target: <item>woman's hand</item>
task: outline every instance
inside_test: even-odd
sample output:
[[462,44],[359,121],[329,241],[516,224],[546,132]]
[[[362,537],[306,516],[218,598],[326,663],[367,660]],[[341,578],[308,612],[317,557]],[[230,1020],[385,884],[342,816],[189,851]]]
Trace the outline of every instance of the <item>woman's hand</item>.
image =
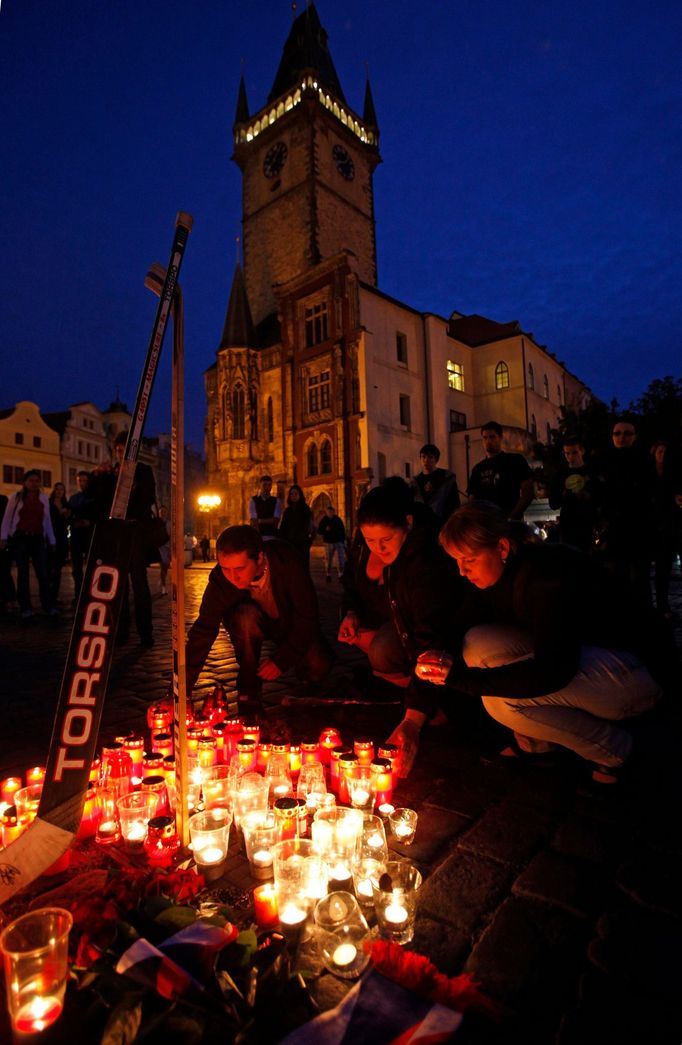
[[341,622],[337,638],[341,642],[352,645],[356,642],[358,637],[359,623],[357,615],[353,612],[348,612]]
[[427,716],[412,709],[408,709],[406,716],[398,725],[386,742],[395,745],[401,750],[397,768],[399,777],[403,778],[407,777],[411,769],[418,751],[419,737],[421,727]]
[[430,682],[437,685],[444,685],[454,663],[454,657],[445,651],[429,650],[419,656],[415,667],[415,674],[420,680]]

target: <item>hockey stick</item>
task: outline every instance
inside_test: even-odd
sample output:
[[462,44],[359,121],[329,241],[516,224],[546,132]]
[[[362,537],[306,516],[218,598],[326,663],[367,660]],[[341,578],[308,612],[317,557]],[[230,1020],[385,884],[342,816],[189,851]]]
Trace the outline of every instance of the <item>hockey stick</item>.
[[0,904],[34,880],[66,851],[79,826],[96,744],[130,560],[132,544],[131,526],[125,519],[146,416],[174,291],[193,218],[181,212],[177,217],[175,234],[166,276],[153,327],[124,456],[120,469],[109,519],[94,528],[64,670],[37,817],[21,835],[0,854]]

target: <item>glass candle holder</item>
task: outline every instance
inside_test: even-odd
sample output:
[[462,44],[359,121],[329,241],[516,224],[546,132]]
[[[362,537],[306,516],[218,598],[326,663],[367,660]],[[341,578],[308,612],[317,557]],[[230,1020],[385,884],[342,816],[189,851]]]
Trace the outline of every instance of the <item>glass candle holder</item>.
[[263,823],[257,823],[248,826],[244,825],[244,836],[246,853],[249,863],[252,876],[258,879],[268,879],[273,877],[274,871],[274,863],[273,848],[277,840],[277,833],[273,815],[269,816],[267,821]]
[[330,753],[333,748],[342,746],[342,739],[337,727],[326,727],[321,731],[318,743],[319,745],[320,761],[326,766],[330,765]]
[[387,861],[389,855],[384,823],[380,817],[372,815],[365,817],[360,838],[358,843],[357,854],[360,858],[373,858]]
[[273,867],[276,886],[280,895],[286,895],[288,899],[295,898],[296,905],[308,911],[317,900],[326,895],[328,888],[328,876],[324,862],[314,848],[311,841],[299,839],[291,839],[275,843],[272,850],[274,859]]
[[354,739],[353,749],[358,758],[358,763],[363,766],[370,766],[374,757],[375,750],[373,741],[370,738],[363,737]]
[[302,765],[297,784],[297,797],[304,798],[309,809],[313,812],[319,807],[321,796],[327,793],[324,768],[318,761]]
[[245,723],[243,727],[243,739],[248,739],[253,740],[257,745],[260,741],[261,730],[259,725],[255,723]]
[[260,774],[252,772],[246,772],[238,778],[237,787],[234,793],[234,812],[235,824],[239,826],[243,817],[250,812],[259,812],[264,818],[267,813],[269,788],[268,783]]
[[256,763],[257,771],[264,773],[266,772],[272,752],[272,744],[268,742],[259,741],[257,752]]
[[410,942],[414,935],[417,900],[417,894],[422,882],[421,873],[411,864],[395,861],[389,861],[377,882],[373,881],[374,906],[378,924],[382,937],[395,943],[404,944]]
[[80,839],[92,838],[96,835],[99,812],[96,801],[96,788],[90,787],[86,792],[80,824],[78,829],[77,836]]
[[410,846],[414,841],[417,826],[418,816],[417,812],[413,810],[405,808],[397,808],[389,816],[389,820],[392,833],[398,843],[403,846]]
[[326,863],[329,877],[336,889],[350,888],[353,864],[356,856],[358,841],[362,833],[363,823],[363,814],[357,809],[334,808],[329,810],[318,810],[314,817],[311,829],[311,836],[315,850]]
[[204,770],[202,788],[204,806],[206,810],[219,807],[231,808],[230,787],[230,767],[225,765],[216,765],[208,769]]
[[32,784],[16,791],[14,795],[14,802],[19,820],[25,823],[29,823],[34,819],[37,814],[43,787],[42,783],[38,784]]
[[340,771],[340,760],[343,755],[347,755],[352,753],[349,748],[342,746],[338,746],[330,749],[330,789],[338,798]]
[[227,810],[210,810],[193,815],[189,821],[189,828],[193,857],[198,871],[210,882],[222,876],[227,855],[232,814]]
[[21,822],[17,814],[16,805],[5,805],[0,818],[0,831],[2,846],[4,849],[19,837],[27,825]]
[[25,914],[8,925],[0,936],[0,949],[3,955],[8,1007],[13,1029],[19,1041],[21,1035],[33,1035],[46,1029],[57,1020],[62,1010],[68,971],[68,937],[72,924],[72,915],[62,908],[43,908]]
[[114,790],[104,785],[98,785],[95,791],[95,800],[97,808],[97,826],[95,841],[102,846],[117,842],[121,838],[118,816],[116,795]]
[[291,776],[296,777],[300,772],[302,764],[302,758],[300,744],[291,744],[289,750],[289,759]]
[[[132,761],[132,776],[141,776],[142,763],[144,755],[145,742],[143,736],[138,734],[130,734],[122,743],[124,750],[126,750],[130,756]],[[171,753],[172,751],[172,736],[171,738]]]
[[172,867],[175,858],[181,847],[181,843],[176,831],[175,818],[171,816],[162,815],[152,817],[148,824],[147,838],[144,843],[144,849],[150,865],[160,867]]
[[358,756],[350,752],[342,754],[339,761],[338,799],[341,804],[346,805],[350,805],[350,782],[356,775],[359,763]]
[[152,734],[162,732],[169,732],[171,724],[173,720],[173,710],[170,702],[157,702],[149,707],[147,713],[147,724]]
[[369,934],[367,922],[359,907],[356,898],[347,892],[340,891],[331,893],[317,903],[314,913],[316,942],[325,967],[334,974],[345,979],[357,978],[369,962],[369,954],[365,952],[364,946]]
[[14,794],[23,787],[23,782],[21,778],[17,777],[9,777],[4,779],[0,785],[0,795],[3,802],[9,805],[14,805]]
[[379,879],[386,869],[386,860],[370,857],[363,857],[356,860],[353,866],[353,883],[356,897],[361,906],[374,909],[374,885],[378,883]]
[[89,783],[94,784],[99,783],[102,772],[102,765],[100,757],[95,757],[91,764],[89,776]]
[[160,755],[164,758],[173,754],[173,738],[171,733],[158,733],[153,736],[152,741],[152,747],[154,752]]
[[187,727],[186,734],[187,750],[190,757],[197,757],[199,741],[204,735],[204,731],[203,726],[192,725]]
[[375,796],[376,805],[391,804],[393,793],[393,776],[390,759],[375,757],[371,764],[371,786]]
[[318,741],[302,741],[300,745],[301,760],[302,768],[309,764],[320,764],[320,753]]
[[225,721],[225,739],[226,749],[225,758],[227,762],[237,753],[237,744],[243,737],[243,720],[240,718],[232,718]]
[[239,757],[240,763],[245,772],[252,772],[256,770],[257,752],[257,742],[252,739],[243,739],[238,741],[236,746]]
[[371,815],[375,805],[375,795],[371,785],[371,770],[369,765],[357,765],[352,775],[348,776],[347,783],[351,806]]
[[133,773],[133,762],[130,754],[119,743],[113,743],[102,748],[103,775],[109,785],[114,788],[119,798],[131,791],[131,780]]
[[226,763],[226,726],[221,720],[217,722],[212,722],[210,729],[212,735],[216,742],[216,763],[219,765]]
[[127,846],[134,848],[141,848],[147,835],[147,826],[150,819],[155,816],[158,803],[158,796],[154,791],[141,790],[136,792],[132,792],[117,799],[117,808],[122,837]]
[[26,770],[26,784],[29,785],[43,782],[46,774],[46,768],[42,766],[36,766]]
[[363,927],[367,931],[367,923],[360,910],[357,899],[352,893],[345,891],[334,891],[319,900],[314,908],[314,921],[317,928],[327,932],[332,932],[341,925],[355,922]]
[[155,812],[155,816],[166,816],[170,814],[170,805],[165,775],[162,773],[145,776],[141,780],[141,789],[154,792],[158,798],[157,806]]
[[217,746],[215,737],[211,736],[202,736],[199,741],[197,754],[199,763],[204,769],[211,768],[217,764]]
[[299,823],[298,806],[296,800],[292,797],[276,798],[273,808],[278,839],[280,841],[284,841],[297,838],[299,831]]

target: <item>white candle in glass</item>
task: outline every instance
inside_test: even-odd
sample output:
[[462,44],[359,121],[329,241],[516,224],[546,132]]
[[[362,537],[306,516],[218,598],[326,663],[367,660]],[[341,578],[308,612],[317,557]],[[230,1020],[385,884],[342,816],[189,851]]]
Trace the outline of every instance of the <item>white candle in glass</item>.
[[336,947],[331,958],[335,964],[340,967],[344,967],[349,965],[355,960],[357,953],[356,947],[350,943],[343,943]]
[[408,913],[405,907],[401,905],[395,898],[384,910],[384,916],[386,920],[396,925],[405,922],[408,917]]
[[252,862],[256,867],[263,868],[271,866],[273,863],[273,854],[267,850],[258,850],[252,853]]
[[292,927],[298,925],[304,921],[306,917],[306,911],[293,902],[288,902],[280,913],[279,917],[282,924]]
[[196,850],[194,854],[196,863],[206,865],[214,865],[220,863],[224,858],[226,854],[222,849],[216,846],[207,846],[199,850]]
[[147,832],[146,823],[143,821],[133,821],[125,826],[125,837],[128,842],[143,842]]

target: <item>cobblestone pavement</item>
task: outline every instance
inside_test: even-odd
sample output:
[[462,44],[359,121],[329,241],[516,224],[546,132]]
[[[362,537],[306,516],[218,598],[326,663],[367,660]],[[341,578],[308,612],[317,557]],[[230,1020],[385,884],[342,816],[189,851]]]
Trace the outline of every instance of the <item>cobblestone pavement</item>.
[[[420,866],[425,875],[414,947],[426,954],[448,975],[467,969],[503,1008],[500,1026],[466,1021],[457,1041],[482,1045],[515,1042],[568,1045],[639,1043],[671,1045],[682,1039],[679,969],[682,955],[680,737],[679,694],[669,694],[662,707],[631,724],[636,741],[629,774],[621,787],[595,795],[587,786],[586,767],[568,755],[553,769],[497,764],[490,755],[501,739],[476,704],[458,705],[448,727],[426,730],[411,778],[399,785],[395,802],[419,809],[418,839],[410,849],[394,848]],[[72,617],[66,608],[59,624],[38,616],[27,624],[5,618],[0,629],[0,776],[44,763]],[[154,594],[155,648],[145,651],[132,640],[116,652],[100,739],[104,741],[125,730],[144,731],[146,706],[166,693],[170,677],[169,597]],[[401,714],[398,706],[286,701],[302,694],[296,681],[286,677],[266,687],[270,733],[298,738],[337,724],[347,739],[363,733],[384,740]],[[199,683],[197,697],[220,679],[233,688],[236,666],[230,642],[221,634]],[[337,580],[326,585],[319,550],[314,550],[312,569],[326,633],[334,637],[341,593]],[[325,688],[340,696],[354,695],[352,670],[363,662],[357,652],[338,646],[339,662]],[[194,618],[211,567],[197,564],[185,571],[187,622]],[[682,582],[677,571],[673,581],[673,602],[682,616]],[[328,1003],[341,987],[329,976],[325,978]],[[65,577],[62,594],[66,607],[71,600],[70,577]],[[158,569],[149,571],[153,592],[158,588]]]

